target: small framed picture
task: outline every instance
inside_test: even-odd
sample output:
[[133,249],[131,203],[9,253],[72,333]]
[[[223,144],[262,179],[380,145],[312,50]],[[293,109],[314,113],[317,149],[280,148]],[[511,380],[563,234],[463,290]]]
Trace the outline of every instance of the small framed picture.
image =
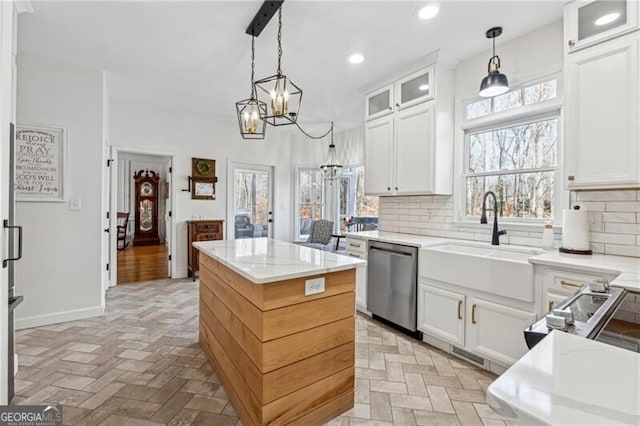
[[201,181],[194,179],[192,181],[192,199],[205,199],[210,200],[215,199],[215,191],[214,182],[210,181]]

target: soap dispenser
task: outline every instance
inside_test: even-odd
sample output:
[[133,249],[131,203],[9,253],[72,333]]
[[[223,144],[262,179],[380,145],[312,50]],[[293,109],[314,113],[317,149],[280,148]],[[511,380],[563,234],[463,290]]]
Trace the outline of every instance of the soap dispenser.
[[545,223],[542,235],[541,243],[541,247],[546,250],[552,250],[554,247],[554,235],[551,222],[545,222]]

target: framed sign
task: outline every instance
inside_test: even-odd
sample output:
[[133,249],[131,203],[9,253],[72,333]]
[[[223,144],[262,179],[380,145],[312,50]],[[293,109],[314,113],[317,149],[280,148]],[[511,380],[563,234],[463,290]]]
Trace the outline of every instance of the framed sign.
[[23,124],[17,124],[15,134],[15,169],[14,186],[17,201],[65,202],[65,164],[66,150],[65,129]]
[[192,189],[192,199],[208,199],[210,200],[215,199],[215,189],[214,182],[210,181],[205,181],[194,179],[192,181],[193,188]]
[[211,159],[192,158],[192,177],[196,179],[215,179],[215,160]]

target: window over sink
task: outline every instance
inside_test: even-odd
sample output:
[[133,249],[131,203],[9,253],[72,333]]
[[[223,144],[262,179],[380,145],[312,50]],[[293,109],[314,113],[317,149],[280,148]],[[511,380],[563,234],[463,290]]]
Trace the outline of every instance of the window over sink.
[[464,199],[459,203],[462,217],[474,221],[480,216],[484,194],[488,191],[494,191],[498,200],[499,216],[514,222],[553,220],[563,198],[559,187],[561,125],[558,77],[554,76],[514,86],[510,92],[488,99],[473,99],[465,102],[463,125],[465,131],[463,173],[460,193]]

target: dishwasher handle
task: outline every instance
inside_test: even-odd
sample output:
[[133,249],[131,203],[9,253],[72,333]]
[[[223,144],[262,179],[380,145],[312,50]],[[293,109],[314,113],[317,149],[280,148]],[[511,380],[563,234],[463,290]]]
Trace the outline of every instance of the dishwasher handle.
[[409,253],[401,252],[388,249],[371,246],[369,251],[378,251],[391,254],[394,255],[400,256],[413,257],[413,254]]

